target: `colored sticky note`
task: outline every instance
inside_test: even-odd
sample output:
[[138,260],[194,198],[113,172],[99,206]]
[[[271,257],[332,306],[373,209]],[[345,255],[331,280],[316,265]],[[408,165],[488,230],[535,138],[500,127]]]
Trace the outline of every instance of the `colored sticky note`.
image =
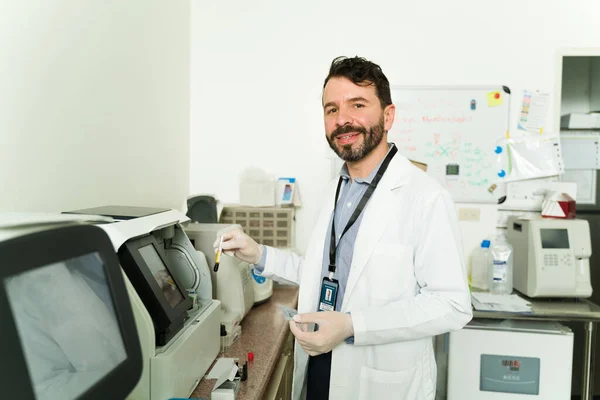
[[498,91],[487,92],[486,97],[488,106],[492,107],[493,106],[497,106],[502,105],[503,101],[503,97],[501,92],[499,91]]

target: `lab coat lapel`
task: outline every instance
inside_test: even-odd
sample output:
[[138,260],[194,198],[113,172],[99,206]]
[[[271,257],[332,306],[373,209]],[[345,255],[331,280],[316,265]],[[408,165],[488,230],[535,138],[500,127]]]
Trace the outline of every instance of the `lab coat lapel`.
[[326,201],[316,222],[306,256],[305,263],[306,269],[302,272],[308,276],[302,278],[302,283],[300,286],[300,292],[298,310],[300,312],[311,312],[316,311],[317,307],[320,288],[323,259],[323,249],[328,231],[329,223],[333,210],[333,206],[337,182],[328,191],[328,196],[326,196]]
[[394,206],[395,198],[394,191],[405,184],[409,178],[409,168],[412,167],[407,159],[397,153],[373,194],[364,211],[364,215],[360,225],[354,246],[352,263],[342,304],[342,311],[346,311],[347,304],[358,279],[366,265],[371,254],[375,248],[387,226],[397,219],[393,217],[395,210]]

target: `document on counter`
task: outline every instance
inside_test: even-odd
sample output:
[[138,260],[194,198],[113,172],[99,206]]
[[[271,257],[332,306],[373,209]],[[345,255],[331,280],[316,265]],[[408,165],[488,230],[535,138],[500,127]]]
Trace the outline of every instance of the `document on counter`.
[[216,362],[210,372],[206,375],[206,379],[218,379],[225,374],[229,380],[232,380],[236,373],[238,369],[237,365],[235,365],[235,358],[218,358]]
[[489,292],[472,292],[471,295],[473,307],[478,311],[493,311],[502,312],[525,313],[531,313],[532,311],[530,303],[516,294],[505,295],[488,293]]

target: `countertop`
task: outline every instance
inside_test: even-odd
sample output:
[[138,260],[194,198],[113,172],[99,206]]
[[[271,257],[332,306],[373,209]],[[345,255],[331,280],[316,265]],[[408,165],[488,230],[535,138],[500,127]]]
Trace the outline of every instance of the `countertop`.
[[[530,303],[532,311],[531,313],[516,313],[493,311],[477,311],[473,306],[473,318],[506,319],[537,320],[585,321],[600,322],[600,306],[587,299],[561,298],[556,298],[552,299],[546,298],[530,298],[515,290],[512,292]],[[472,293],[483,292],[487,292],[476,288],[472,288]]]
[[[273,295],[267,302],[253,307],[242,321],[242,333],[240,339],[225,353],[219,353],[218,357],[239,358],[241,365],[246,361],[248,352],[254,352],[254,361],[248,364],[248,379],[241,384],[237,400],[261,400],[266,389],[275,366],[283,348],[289,329],[288,323],[285,319],[279,305],[297,309],[298,288],[289,286],[278,286],[273,288]],[[210,398],[210,393],[216,380],[203,378],[190,397]],[[212,364],[207,372],[212,369]]]
[[531,303],[532,313],[517,313],[481,311],[473,310],[473,318],[508,319],[537,320],[587,321],[600,322],[600,306],[586,299],[532,299],[518,293],[519,296]]

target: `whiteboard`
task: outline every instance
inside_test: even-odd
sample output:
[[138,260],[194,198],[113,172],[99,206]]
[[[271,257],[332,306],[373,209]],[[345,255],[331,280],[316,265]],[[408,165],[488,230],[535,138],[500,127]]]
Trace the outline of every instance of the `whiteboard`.
[[391,87],[392,100],[396,107],[395,120],[392,128],[388,133],[388,141],[395,143],[400,153],[411,160],[427,164],[427,172],[448,189],[455,202],[490,203],[497,203],[498,195],[494,195],[502,180],[497,173],[497,154],[495,153],[497,142],[506,136],[509,127],[510,91],[506,86],[474,87]]

